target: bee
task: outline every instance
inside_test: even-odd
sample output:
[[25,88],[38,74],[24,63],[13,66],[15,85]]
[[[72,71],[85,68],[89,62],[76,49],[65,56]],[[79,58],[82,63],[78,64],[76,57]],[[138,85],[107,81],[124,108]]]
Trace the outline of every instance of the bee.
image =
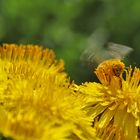
[[[122,78],[122,74],[125,68],[125,66],[123,62],[121,60],[125,58],[128,54],[132,52],[133,50],[132,48],[125,45],[115,43],[111,42],[108,42],[108,32],[104,29],[98,28],[100,29],[95,30],[92,35],[88,38],[87,44],[87,48],[82,53],[80,58],[82,62],[82,64],[88,65],[90,68],[90,69],[94,69],[96,75],[102,84],[107,85],[115,84],[115,86],[117,82],[119,87],[121,88]],[[96,71],[95,69],[96,67]]]
[[101,83],[105,85],[109,85],[112,84],[113,81],[115,85],[116,84],[118,83],[119,87],[121,87],[122,83],[121,85],[122,81],[122,74],[125,68],[125,66],[123,62],[122,63],[120,59],[110,59],[108,60],[107,60],[103,62],[96,68],[95,73],[100,81],[101,81]]

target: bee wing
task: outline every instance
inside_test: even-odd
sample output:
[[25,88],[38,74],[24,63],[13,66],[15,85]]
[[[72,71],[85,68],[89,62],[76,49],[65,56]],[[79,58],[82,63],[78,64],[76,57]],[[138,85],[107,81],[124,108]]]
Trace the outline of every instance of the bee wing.
[[123,58],[133,51],[133,49],[131,47],[119,44],[111,42],[109,42],[107,48],[108,51],[113,58],[123,59]]
[[108,33],[105,29],[101,28],[99,28],[95,30],[88,39],[87,42],[87,46],[81,55],[80,59],[83,64],[91,67],[95,67],[102,62],[108,59],[116,58],[121,59],[122,59],[131,52],[132,52],[133,49],[127,46],[111,42],[110,43],[106,43],[108,39]]
[[85,65],[87,65],[91,67],[95,67],[99,64],[105,60],[109,59],[113,58],[112,57],[109,52],[102,47],[98,46],[98,47],[91,46],[93,47],[87,47],[81,55],[80,58],[81,62]]
[[97,47],[95,48],[102,47],[103,47],[106,42],[108,39],[108,32],[103,28],[99,28],[97,29],[89,36],[87,46],[88,44],[88,47],[94,48]]
[[87,46],[83,52],[80,57],[80,59],[83,64],[96,67],[97,65],[106,59],[109,59],[110,58],[109,54],[110,55],[106,50],[106,48],[104,48],[104,44],[105,44],[108,38],[108,33],[105,29],[101,28],[99,28],[95,30],[89,37],[87,41]]

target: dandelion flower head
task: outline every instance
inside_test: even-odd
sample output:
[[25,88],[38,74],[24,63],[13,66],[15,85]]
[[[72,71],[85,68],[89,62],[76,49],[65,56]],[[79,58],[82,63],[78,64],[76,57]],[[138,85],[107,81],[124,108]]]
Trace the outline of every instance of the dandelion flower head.
[[63,60],[56,60],[53,50],[45,49],[39,46],[27,45],[4,44],[4,45],[0,47],[0,115],[0,132],[3,136],[12,138],[15,140],[80,140],[90,140],[96,139],[95,134],[95,130],[91,127],[92,121],[92,117],[87,116],[85,111],[82,110],[84,103],[82,102],[82,98],[77,98],[74,91],[69,88],[70,84],[71,84],[69,79],[64,71],[64,65]]
[[97,68],[95,72],[101,83],[91,82],[87,82],[79,86],[77,90],[87,97],[88,97],[87,104],[85,108],[88,112],[88,115],[93,117],[94,123],[94,127],[96,128],[97,132],[97,136],[104,140],[138,140],[140,137],[140,133],[139,129],[140,125],[140,71],[136,66],[133,70],[130,66],[128,69],[125,69],[124,63],[119,60],[114,59],[112,60],[108,60],[100,64]]

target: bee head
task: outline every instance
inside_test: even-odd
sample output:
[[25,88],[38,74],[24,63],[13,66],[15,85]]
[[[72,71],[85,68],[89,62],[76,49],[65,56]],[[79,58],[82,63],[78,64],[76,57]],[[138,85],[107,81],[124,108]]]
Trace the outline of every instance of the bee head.
[[124,69],[124,65],[121,63],[117,63],[119,64],[113,64],[112,66],[112,70],[115,76],[120,77]]

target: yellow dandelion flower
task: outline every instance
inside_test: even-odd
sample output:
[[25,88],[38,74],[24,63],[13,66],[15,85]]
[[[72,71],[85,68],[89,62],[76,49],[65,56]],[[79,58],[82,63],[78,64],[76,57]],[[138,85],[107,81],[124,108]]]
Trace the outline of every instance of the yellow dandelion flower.
[[12,138],[15,140],[90,140],[97,139],[95,135],[95,129],[91,128],[92,122],[92,117],[86,115],[86,111],[82,109],[84,105],[84,102],[82,102],[82,98],[78,98],[77,94],[69,87],[70,83],[66,73],[64,71],[63,60],[58,61],[56,60],[54,54],[51,50],[47,49],[42,49],[41,47],[28,45],[29,46],[19,45],[21,46],[13,45],[9,45],[7,44],[0,47],[0,115],[0,132],[3,136]]
[[[87,97],[87,105],[85,109],[88,111],[88,115],[92,116],[94,120],[94,127],[96,128],[97,132],[97,136],[104,140],[136,140],[140,139],[140,133],[139,129],[140,125],[140,71],[137,67],[133,70],[131,67],[127,70],[124,70],[124,64],[121,61],[117,60],[109,60],[104,62],[96,69],[96,73],[101,83],[91,82],[87,82],[82,85],[78,87],[76,87],[78,91],[82,93],[83,95]],[[124,79],[122,76],[122,72],[124,71]]]

